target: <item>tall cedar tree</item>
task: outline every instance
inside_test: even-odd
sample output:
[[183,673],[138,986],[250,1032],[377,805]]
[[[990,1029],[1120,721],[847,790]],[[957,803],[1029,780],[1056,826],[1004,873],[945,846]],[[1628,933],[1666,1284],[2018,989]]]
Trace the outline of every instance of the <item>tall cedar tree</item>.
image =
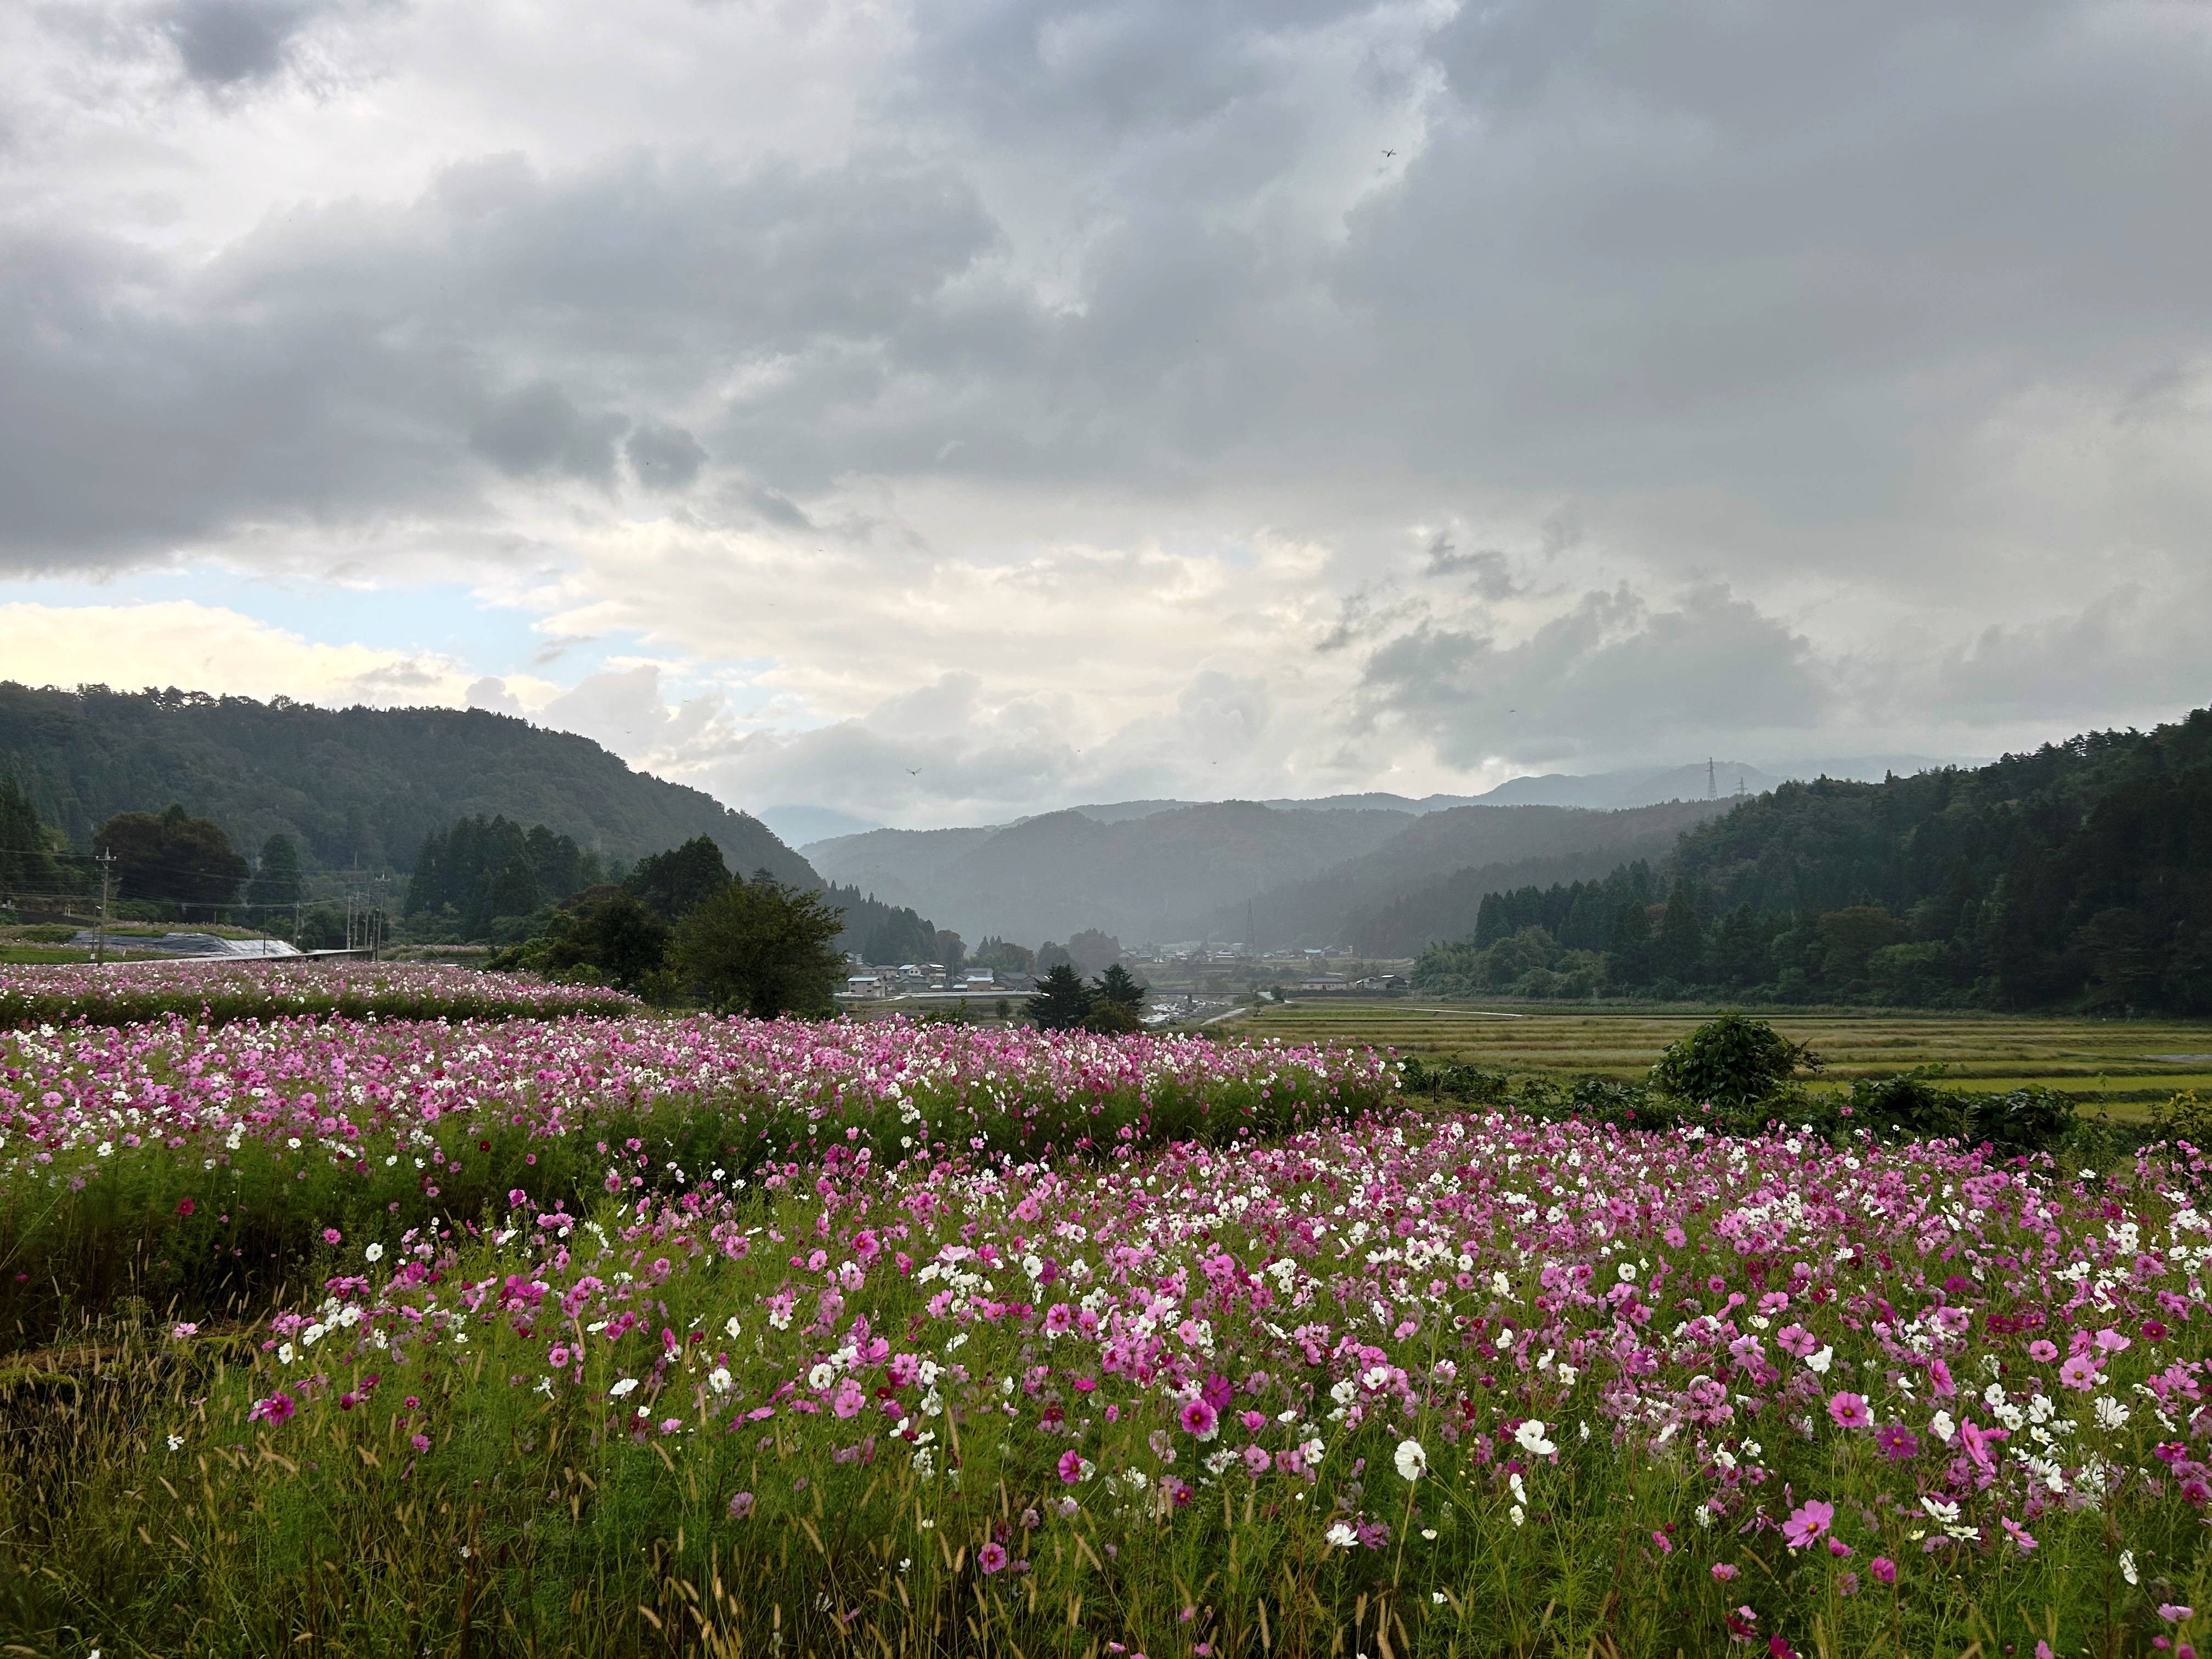
[[1026,1003],[1026,1012],[1032,1023],[1043,1030],[1067,1030],[1080,1028],[1092,1011],[1093,995],[1070,963],[1064,961],[1052,967]]
[[62,872],[50,848],[48,836],[28,794],[15,778],[0,775],[0,891],[52,896],[65,891]]
[[842,915],[818,894],[766,881],[730,882],[691,908],[677,927],[673,953],[677,973],[718,1012],[742,1012],[765,1019],[786,1013],[825,1018],[835,1011],[834,994],[845,975],[845,961],[834,945],[843,927]]
[[717,843],[702,835],[678,847],[641,860],[624,885],[650,909],[670,922],[679,921],[695,908],[731,886],[732,878]]
[[301,877],[297,851],[289,838],[281,834],[271,835],[264,844],[256,873],[246,891],[247,902],[258,907],[279,907],[295,903],[301,898]]

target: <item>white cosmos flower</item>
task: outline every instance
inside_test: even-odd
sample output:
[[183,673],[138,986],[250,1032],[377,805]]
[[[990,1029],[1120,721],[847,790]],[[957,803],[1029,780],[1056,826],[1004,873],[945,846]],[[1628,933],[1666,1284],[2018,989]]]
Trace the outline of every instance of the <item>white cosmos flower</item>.
[[1816,1374],[1826,1374],[1833,1359],[1834,1351],[1832,1346],[1824,1346],[1815,1352],[1806,1357],[1805,1364]]
[[369,1263],[373,1264],[381,1260],[385,1250],[380,1243],[371,1243],[364,1249],[364,1259]]
[[2123,1550],[2118,1558],[2118,1563],[2123,1577],[2129,1585],[2133,1586],[2139,1584],[2139,1575],[2132,1550]]
[[728,1392],[732,1383],[732,1373],[726,1368],[718,1366],[708,1374],[708,1382],[713,1392],[718,1395]]
[[637,1379],[626,1377],[615,1383],[610,1389],[611,1397],[623,1398],[635,1390],[639,1385]]
[[1526,1450],[1535,1455],[1547,1455],[1556,1453],[1556,1444],[1547,1437],[1547,1426],[1542,1421],[1532,1419],[1523,1422],[1516,1431],[1515,1437],[1518,1444]]
[[808,1379],[809,1386],[817,1392],[827,1389],[834,1382],[836,1374],[835,1368],[826,1362],[816,1364],[809,1374]]
[[1400,1442],[1395,1455],[1395,1466],[1401,1477],[1409,1482],[1417,1481],[1427,1470],[1425,1450],[1418,1441],[1409,1438]]
[[1357,1535],[1352,1528],[1346,1522],[1340,1520],[1330,1526],[1325,1534],[1325,1540],[1331,1545],[1340,1547],[1351,1547],[1357,1544]]
[[1511,1507],[1509,1512],[1511,1522],[1517,1528],[1525,1522],[1525,1511],[1522,1505],[1516,1504]]

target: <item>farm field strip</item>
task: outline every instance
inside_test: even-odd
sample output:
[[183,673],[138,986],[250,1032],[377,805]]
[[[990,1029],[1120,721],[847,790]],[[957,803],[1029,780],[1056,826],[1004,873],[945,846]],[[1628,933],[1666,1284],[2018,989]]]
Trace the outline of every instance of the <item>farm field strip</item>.
[[[1827,1062],[1822,1079],[1831,1085],[1940,1063],[1959,1085],[1994,1091],[2036,1082],[2118,1103],[2159,1100],[2183,1089],[2212,1090],[2212,1024],[1933,1015],[1779,1014],[1762,1015],[1784,1034],[1810,1047]],[[1559,1075],[1641,1076],[1666,1046],[1696,1028],[1704,1014],[1519,1009],[1525,1018],[1507,1021],[1490,1017],[1497,1012],[1371,1003],[1357,1006],[1295,1005],[1264,1010],[1249,1030],[1299,1042],[1358,1042],[1508,1070]]]

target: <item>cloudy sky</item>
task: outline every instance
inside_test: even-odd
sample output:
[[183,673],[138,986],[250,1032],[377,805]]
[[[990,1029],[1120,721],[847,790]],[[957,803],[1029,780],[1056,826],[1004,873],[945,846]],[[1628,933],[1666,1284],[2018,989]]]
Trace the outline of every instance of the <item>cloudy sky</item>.
[[1522,771],[1870,750],[1975,755],[2212,702],[2212,6],[2201,0],[35,0],[0,11],[0,675],[525,712],[752,809],[808,801],[903,825],[975,822],[1089,799],[1479,788]]

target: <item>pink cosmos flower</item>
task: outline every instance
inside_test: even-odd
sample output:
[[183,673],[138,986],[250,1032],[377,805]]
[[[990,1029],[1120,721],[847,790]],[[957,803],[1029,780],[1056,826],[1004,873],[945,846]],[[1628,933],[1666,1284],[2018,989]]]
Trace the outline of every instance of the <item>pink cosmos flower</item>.
[[1077,1451],[1071,1449],[1063,1454],[1058,1461],[1057,1472],[1063,1483],[1070,1485],[1075,1484],[1082,1479],[1084,1460]]
[[1723,1582],[1731,1581],[1738,1576],[1739,1569],[1731,1563],[1719,1562],[1713,1565],[1711,1570],[1711,1576],[1716,1581]]
[[1875,1419],[1864,1395],[1847,1391],[1839,1391],[1832,1396],[1827,1407],[1829,1414],[1837,1425],[1846,1430],[1871,1427]]
[[270,1396],[256,1401],[248,1411],[248,1420],[264,1421],[272,1426],[281,1425],[296,1414],[297,1406],[292,1396],[283,1390],[278,1390]]
[[1876,1556],[1869,1564],[1869,1574],[1880,1583],[1886,1584],[1894,1584],[1898,1571],[1896,1562],[1885,1556]]
[[856,1381],[848,1376],[842,1382],[831,1403],[833,1411],[837,1418],[848,1419],[858,1414],[866,1404],[866,1395]]
[[1212,1439],[1218,1431],[1218,1417],[1215,1408],[1202,1398],[1195,1398],[1185,1402],[1179,1413],[1179,1420],[1182,1429],[1201,1441]]
[[1813,1353],[1820,1346],[1817,1339],[1802,1326],[1793,1322],[1777,1334],[1777,1345],[1793,1356],[1802,1358]]
[[338,1229],[333,1228],[325,1228],[321,1234],[325,1244],[337,1245],[342,1242],[342,1235]]
[[1047,1332],[1054,1335],[1063,1334],[1073,1327],[1074,1318],[1072,1309],[1065,1303],[1054,1304],[1048,1311],[1043,1322]]
[[2160,1606],[2157,1610],[2160,1617],[2167,1622],[2177,1623],[2185,1622],[2194,1617],[2194,1608],[2187,1605],[2166,1603]]
[[1246,1446],[1242,1454],[1242,1459],[1247,1473],[1255,1478],[1267,1472],[1272,1463],[1270,1454],[1257,1443]]
[[2057,1359],[2059,1354],[2056,1345],[2047,1340],[2039,1339],[2031,1342],[2027,1347],[2027,1353],[2032,1359],[2039,1364],[2048,1364]]
[[977,1553],[977,1564],[981,1571],[987,1574],[995,1574],[1006,1567],[1008,1558],[1006,1550],[995,1541],[985,1543]]
[[2002,1528],[2024,1555],[2038,1547],[2038,1541],[2023,1526],[2008,1516],[2002,1518]]
[[1240,1414],[1239,1419],[1247,1431],[1256,1435],[1263,1430],[1267,1420],[1265,1413],[1253,1410],[1248,1410]]
[[2058,1380],[2063,1386],[2083,1391],[2094,1389],[2101,1379],[2098,1366],[2086,1354],[2077,1353],[2069,1358],[2059,1369]]
[[756,1502],[754,1494],[749,1491],[740,1491],[732,1496],[728,1504],[728,1516],[734,1520],[743,1520],[750,1516],[754,1510]]
[[1792,1551],[1806,1547],[1825,1534],[1833,1521],[1834,1505],[1817,1500],[1808,1500],[1791,1512],[1783,1529],[1785,1541]]
[[1664,1531],[1655,1529],[1650,1535],[1652,1542],[1662,1555],[1672,1554],[1674,1548],[1674,1545]]

